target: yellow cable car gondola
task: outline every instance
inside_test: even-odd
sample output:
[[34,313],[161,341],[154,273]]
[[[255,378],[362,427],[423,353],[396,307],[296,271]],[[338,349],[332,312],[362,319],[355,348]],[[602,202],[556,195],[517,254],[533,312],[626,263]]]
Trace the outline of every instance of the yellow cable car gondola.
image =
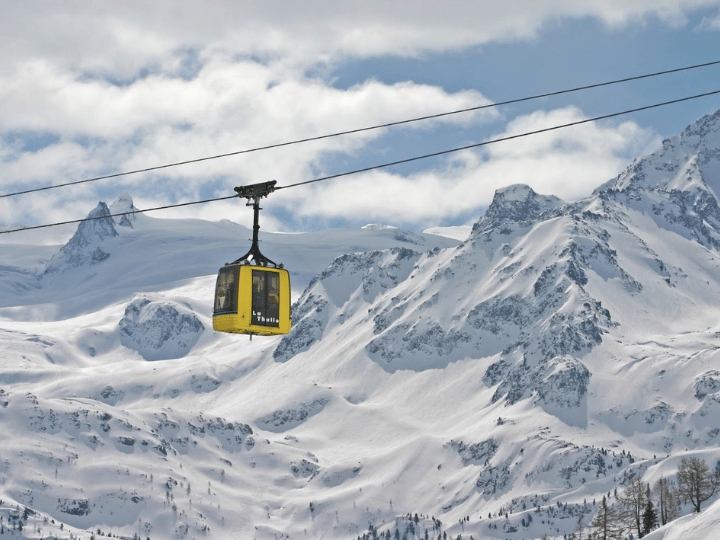
[[252,245],[249,252],[234,262],[228,263],[219,270],[216,284],[213,314],[213,327],[215,331],[242,334],[257,335],[275,335],[288,333],[291,327],[290,310],[290,280],[288,271],[262,255],[258,246],[259,216],[259,200],[274,191],[276,181],[234,188],[240,197],[248,198],[248,206],[252,205],[254,210],[254,220]]

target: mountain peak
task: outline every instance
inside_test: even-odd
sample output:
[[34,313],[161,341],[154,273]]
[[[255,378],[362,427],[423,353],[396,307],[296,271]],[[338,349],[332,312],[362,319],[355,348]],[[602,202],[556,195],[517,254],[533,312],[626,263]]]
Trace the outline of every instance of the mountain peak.
[[615,200],[628,207],[645,212],[663,229],[671,230],[706,245],[720,249],[720,208],[717,201],[720,191],[720,111],[701,118],[692,124],[680,135],[665,139],[661,148],[652,154],[637,159],[615,178],[595,190],[594,195]]
[[473,234],[497,227],[504,222],[526,223],[535,220],[545,213],[556,210],[566,203],[556,196],[547,196],[538,194],[529,186],[522,184],[515,184],[496,190],[493,200],[486,213],[473,227]]
[[720,131],[720,108],[713,113],[703,116],[691,124],[684,130],[680,136],[681,140],[687,144],[697,143],[701,141],[706,141],[711,138],[718,140],[711,136],[719,137]]
[[495,194],[495,198],[502,198],[506,200],[516,200],[521,201],[537,195],[537,194],[530,186],[523,184],[512,184],[514,185],[505,186],[498,189]]
[[97,207],[90,212],[84,221],[80,223],[74,235],[48,263],[45,270],[45,274],[57,272],[69,268],[74,268],[88,263],[95,264],[107,259],[109,255],[100,246],[106,239],[118,236],[113,219],[110,217],[111,213],[106,203],[100,201]]
[[594,193],[611,192],[618,192],[630,195],[637,199],[640,192],[657,190],[674,191],[712,190],[716,198],[720,195],[720,109],[714,113],[705,116],[692,123],[679,135],[664,139],[661,148],[652,154],[638,158],[615,178],[597,188]]
[[65,247],[78,247],[82,248],[107,238],[118,236],[112,219],[110,210],[104,202],[100,201],[97,207],[90,212],[84,221],[80,223],[76,232]]
[[124,192],[114,201],[110,207],[110,215],[124,214],[114,221],[120,226],[133,228],[133,225],[136,221],[137,216],[134,214],[126,214],[129,212],[135,212],[138,210],[134,205],[132,199],[128,193]]

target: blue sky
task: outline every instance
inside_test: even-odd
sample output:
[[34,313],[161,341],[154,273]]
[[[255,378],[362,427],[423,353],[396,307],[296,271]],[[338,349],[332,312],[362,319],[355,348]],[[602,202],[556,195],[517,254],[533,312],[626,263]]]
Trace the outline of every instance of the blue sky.
[[[605,2],[559,0],[541,3],[519,0],[500,3],[372,1],[364,2],[158,2],[129,2],[112,7],[78,1],[11,3],[0,26],[6,45],[0,53],[0,193],[6,193],[480,105],[707,62],[720,60],[720,0]],[[471,224],[483,213],[497,187],[526,182],[537,191],[570,200],[581,198],[622,170],[636,156],[653,151],[664,137],[675,135],[699,117],[720,107],[720,96],[712,97],[354,176],[277,192],[264,205],[263,228],[292,231],[383,223],[421,230],[430,226]],[[0,226],[23,226],[84,217],[100,200],[110,203],[125,191],[143,208],[233,194],[232,187],[275,179],[281,186],[320,177],[719,89],[720,65],[696,70],[365,133],[0,200]],[[250,222],[252,217],[240,201],[226,201],[155,213],[155,217],[192,217]]]

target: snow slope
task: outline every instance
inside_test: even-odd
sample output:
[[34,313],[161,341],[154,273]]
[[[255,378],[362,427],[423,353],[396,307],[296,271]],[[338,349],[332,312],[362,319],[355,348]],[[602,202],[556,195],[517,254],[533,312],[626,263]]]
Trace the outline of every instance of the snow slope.
[[[125,222],[102,216],[133,207],[128,195],[92,211],[100,219],[83,223],[64,247],[3,244],[0,250],[0,515],[6,520],[30,507],[28,522],[64,538],[91,530],[154,538],[271,538],[275,537],[354,538],[369,531],[410,531],[478,538],[537,538],[571,533],[581,513],[589,522],[596,501],[638,475],[648,482],[673,475],[682,456],[703,457],[713,468],[720,459],[720,272],[720,177],[720,112],[702,119],[578,203],[567,203],[518,184],[503,188],[463,241],[380,226],[305,234],[263,234],[262,252],[290,269],[294,287],[293,328],[287,336],[252,340],[212,332],[211,300],[217,268],[240,255],[250,231],[232,223],[155,219],[141,215]],[[718,506],[672,523],[647,538],[704,538],[718,518]]]

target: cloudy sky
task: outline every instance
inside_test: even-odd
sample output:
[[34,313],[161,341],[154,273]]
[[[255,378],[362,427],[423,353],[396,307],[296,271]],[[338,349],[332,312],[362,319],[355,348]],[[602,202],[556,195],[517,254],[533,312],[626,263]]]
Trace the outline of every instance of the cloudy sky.
[[[270,145],[720,60],[720,0],[507,0],[503,2],[376,0],[215,1],[154,0],[114,2],[2,0],[0,64],[0,195],[8,193]],[[720,97],[713,96],[625,116],[279,191],[264,203],[263,229],[293,231],[382,223],[420,230],[431,226],[471,224],[483,213],[497,187],[526,182],[539,192],[575,201],[620,172],[634,157],[655,150],[665,136],[676,135],[695,119],[720,107]],[[720,64],[685,72],[274,149],[0,199],[0,226],[26,226],[84,217],[101,199],[109,204],[126,191],[140,209],[234,194],[233,187],[275,179],[283,186],[720,89]],[[156,217],[194,217],[251,223],[251,213],[238,199],[151,213]]]

